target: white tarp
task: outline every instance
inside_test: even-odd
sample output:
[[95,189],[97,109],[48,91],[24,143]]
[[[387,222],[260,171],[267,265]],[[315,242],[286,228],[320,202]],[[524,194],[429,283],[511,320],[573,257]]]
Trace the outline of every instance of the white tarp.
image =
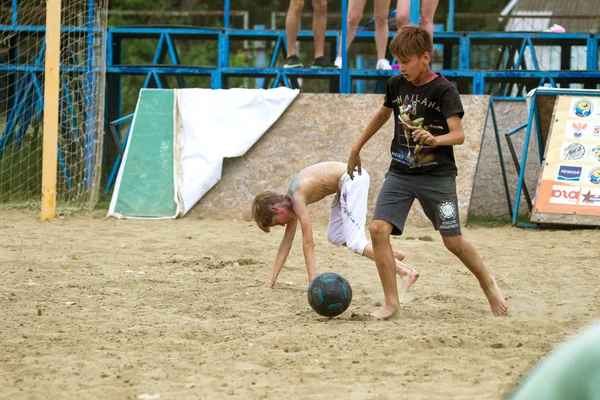
[[176,90],[175,100],[176,104],[176,120],[174,149],[175,153],[175,189],[178,196],[178,214],[185,215],[221,178],[223,158],[239,157],[245,154],[252,146],[276,121],[299,94],[299,90],[280,87],[273,89],[226,89],[221,90],[201,89],[182,89]]
[[143,89],[140,93],[125,154],[121,163],[108,215],[120,218],[133,218],[154,219],[182,217],[220,180],[224,158],[243,156],[253,145],[277,120],[298,95],[300,91],[281,87],[272,89]]

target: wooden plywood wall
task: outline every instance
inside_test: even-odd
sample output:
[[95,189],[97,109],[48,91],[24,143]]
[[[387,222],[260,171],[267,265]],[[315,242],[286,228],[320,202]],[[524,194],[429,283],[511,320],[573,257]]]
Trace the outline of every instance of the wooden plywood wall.
[[[260,140],[242,157],[225,160],[221,181],[209,192],[200,201],[187,216],[194,218],[238,218],[249,219],[249,208],[255,195],[265,190],[272,190],[285,193],[292,177],[304,167],[318,162],[334,160],[346,162],[352,144],[368,121],[383,103],[383,96],[374,94],[300,94],[282,116]],[[466,135],[465,144],[454,147],[459,171],[457,181],[461,222],[465,224],[478,162],[489,98],[485,96],[461,95],[465,111],[463,125]],[[370,220],[377,196],[390,162],[390,145],[393,135],[392,117],[377,134],[373,137],[361,152],[363,167],[367,169],[371,177],[368,216]],[[328,220],[331,200],[327,198],[309,207],[312,218]],[[409,215],[408,224],[429,227],[430,223],[419,206],[415,204]]]

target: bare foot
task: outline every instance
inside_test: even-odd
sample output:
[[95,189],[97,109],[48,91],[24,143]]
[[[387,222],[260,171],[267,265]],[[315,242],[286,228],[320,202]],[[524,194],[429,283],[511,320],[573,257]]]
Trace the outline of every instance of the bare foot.
[[499,316],[508,316],[508,307],[505,298],[499,288],[494,278],[495,277],[490,276],[492,281],[491,285],[487,286],[481,286],[487,298],[491,308],[493,314]]
[[405,258],[406,254],[402,251],[398,250],[393,250],[394,257],[396,260],[401,261]]
[[377,319],[384,320],[388,319],[392,317],[398,312],[399,308],[398,306],[395,307],[393,306],[385,304],[383,307],[376,311],[371,314],[373,317]]
[[397,273],[399,276],[401,280],[401,291],[405,293],[407,293],[415,282],[417,281],[419,277],[419,272],[411,268],[404,266],[404,268],[409,270],[408,274],[401,274],[399,268],[397,268]]

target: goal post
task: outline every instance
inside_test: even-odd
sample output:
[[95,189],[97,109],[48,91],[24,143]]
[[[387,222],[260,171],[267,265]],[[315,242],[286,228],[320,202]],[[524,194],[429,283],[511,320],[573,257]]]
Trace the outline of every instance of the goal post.
[[41,209],[41,219],[52,219],[57,213],[94,208],[100,193],[101,163],[105,122],[104,110],[107,25],[107,0],[12,0],[0,15],[0,208],[27,207]]
[[44,86],[43,146],[42,175],[42,187],[41,220],[55,219],[56,214],[57,157],[59,120],[58,116],[59,110],[58,102],[59,98],[60,62],[60,37],[61,15],[61,0],[48,0],[46,10],[46,40]]

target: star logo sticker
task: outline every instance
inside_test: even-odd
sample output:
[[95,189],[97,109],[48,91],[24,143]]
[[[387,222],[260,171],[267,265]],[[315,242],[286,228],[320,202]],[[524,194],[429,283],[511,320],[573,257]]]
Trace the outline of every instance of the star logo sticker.
[[588,190],[587,194],[582,194],[583,197],[582,202],[583,203],[593,203],[597,201],[600,201],[600,196],[596,195],[591,193],[591,190]]

